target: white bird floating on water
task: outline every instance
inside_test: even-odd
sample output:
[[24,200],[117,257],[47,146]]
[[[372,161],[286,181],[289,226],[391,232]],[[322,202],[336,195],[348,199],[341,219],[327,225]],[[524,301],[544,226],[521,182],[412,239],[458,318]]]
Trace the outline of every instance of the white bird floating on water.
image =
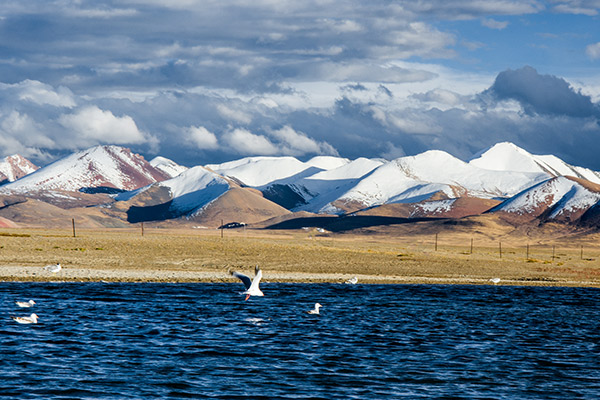
[[16,317],[12,316],[11,318],[15,321],[21,324],[37,324],[38,320],[38,316],[34,313],[33,313],[28,317]]
[[345,281],[346,284],[356,284],[358,282],[358,278],[356,276],[354,277],[353,277]]
[[500,278],[496,278],[498,277],[494,278],[491,278],[490,281],[491,282],[495,284],[498,284],[500,282]]
[[323,306],[319,303],[315,303],[315,305],[313,309],[306,312],[309,314],[320,314],[319,309],[319,308]]
[[53,273],[58,273],[61,269],[62,268],[59,262],[58,264],[53,264],[47,265],[43,268],[46,270]]
[[259,288],[259,284],[262,277],[262,272],[260,268],[256,264],[255,271],[255,276],[253,280],[252,280],[247,276],[243,274],[233,271],[230,272],[233,276],[238,278],[242,281],[246,288],[246,291],[243,292],[246,296],[245,300],[247,300],[252,296],[264,296],[263,292]]
[[26,302],[20,301],[15,301],[15,304],[20,307],[24,308],[28,308],[32,307],[36,304],[35,301],[31,300],[30,300]]

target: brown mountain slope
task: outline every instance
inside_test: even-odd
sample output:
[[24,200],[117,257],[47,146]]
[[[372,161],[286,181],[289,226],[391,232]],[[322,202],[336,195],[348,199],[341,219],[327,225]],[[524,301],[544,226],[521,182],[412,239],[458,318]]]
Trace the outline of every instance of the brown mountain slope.
[[23,199],[23,201],[15,202],[11,203],[0,208],[0,218],[5,218],[22,227],[63,228],[72,228],[72,218],[78,227],[85,228],[116,227],[124,227],[128,224],[117,218],[111,217],[103,213],[101,208],[89,207],[65,209],[34,199]]
[[224,223],[237,222],[250,224],[292,213],[290,211],[262,197],[259,191],[248,188],[244,188],[232,187],[230,190],[192,216],[187,218],[208,227],[217,227],[221,225],[221,220]]
[[364,215],[409,218],[422,218],[426,217],[447,218],[462,218],[468,216],[479,215],[499,204],[498,200],[474,198],[472,197],[459,197],[461,198],[436,201],[426,201],[418,203],[400,203],[386,204],[357,212],[354,215]]

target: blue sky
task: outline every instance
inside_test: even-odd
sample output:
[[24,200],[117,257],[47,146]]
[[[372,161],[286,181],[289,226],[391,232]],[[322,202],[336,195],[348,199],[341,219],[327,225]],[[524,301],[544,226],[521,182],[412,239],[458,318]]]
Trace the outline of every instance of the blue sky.
[[600,116],[600,1],[572,0],[529,1],[495,0],[477,2],[454,0],[391,1],[185,0],[104,0],[4,1],[0,11],[0,155],[21,154],[42,166],[62,155],[99,144],[115,144],[128,147],[150,158],[160,154],[188,166],[219,162],[254,155],[291,155],[304,160],[317,155],[394,158],[435,148],[464,159],[500,141],[511,141],[533,153],[557,155],[570,163],[599,170]]

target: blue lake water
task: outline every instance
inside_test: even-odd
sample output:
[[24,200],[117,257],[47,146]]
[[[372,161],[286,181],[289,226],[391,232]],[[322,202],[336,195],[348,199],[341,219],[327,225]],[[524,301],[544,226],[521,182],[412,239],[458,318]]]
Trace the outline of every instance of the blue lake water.
[[[267,399],[600,399],[600,289],[484,286],[287,284],[261,284],[265,297],[243,301],[242,284],[64,283],[0,283],[0,397],[19,399],[149,399],[178,398]],[[21,325],[11,320],[10,315],[26,316],[35,311],[41,320],[35,325]],[[18,309],[13,301],[33,299],[38,303],[31,309]],[[322,304],[321,315],[306,314],[316,301]]]

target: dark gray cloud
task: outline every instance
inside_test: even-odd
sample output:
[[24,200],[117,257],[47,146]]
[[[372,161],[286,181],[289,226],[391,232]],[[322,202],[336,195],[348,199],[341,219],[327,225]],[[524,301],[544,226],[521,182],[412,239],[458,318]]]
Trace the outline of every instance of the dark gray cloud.
[[272,92],[285,88],[284,81],[339,81],[408,82],[429,79],[431,74],[382,64],[389,60],[416,56],[431,57],[447,57],[453,54],[454,36],[438,30],[429,24],[417,21],[401,9],[385,1],[336,3],[311,1],[303,2],[242,2],[193,1],[177,2],[131,1],[122,3],[82,1],[30,2],[25,7],[21,2],[8,0],[0,24],[0,43],[3,53],[0,69],[5,82],[13,83],[32,78],[54,85],[67,85],[74,91],[87,94],[107,87],[137,89],[187,88],[197,86],[232,89],[251,92]]
[[489,95],[497,100],[516,100],[522,107],[525,113],[530,114],[561,115],[580,118],[591,117],[600,117],[600,107],[592,102],[591,97],[573,89],[571,85],[563,79],[552,75],[541,75],[533,68],[528,66],[515,70],[508,70],[500,73],[492,86],[484,95]]

